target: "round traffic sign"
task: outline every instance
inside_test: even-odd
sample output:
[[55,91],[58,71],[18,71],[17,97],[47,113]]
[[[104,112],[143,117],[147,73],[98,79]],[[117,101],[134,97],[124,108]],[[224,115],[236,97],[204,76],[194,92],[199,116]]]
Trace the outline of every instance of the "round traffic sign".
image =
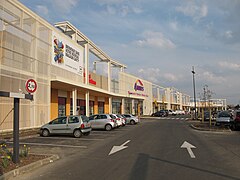
[[37,88],[37,84],[35,80],[33,79],[28,79],[26,82],[25,86],[28,93],[34,93],[35,92]]

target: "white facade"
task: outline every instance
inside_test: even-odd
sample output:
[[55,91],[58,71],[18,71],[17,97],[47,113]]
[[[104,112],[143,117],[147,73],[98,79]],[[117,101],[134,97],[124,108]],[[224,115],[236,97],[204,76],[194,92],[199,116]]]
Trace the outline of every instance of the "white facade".
[[125,96],[125,97],[135,100],[133,99],[138,99],[143,102],[142,107],[143,115],[150,115],[152,112],[152,104],[153,100],[152,89],[152,83],[142,79],[140,79],[137,77],[129,74],[123,73],[125,72],[120,72],[119,75],[119,93]]

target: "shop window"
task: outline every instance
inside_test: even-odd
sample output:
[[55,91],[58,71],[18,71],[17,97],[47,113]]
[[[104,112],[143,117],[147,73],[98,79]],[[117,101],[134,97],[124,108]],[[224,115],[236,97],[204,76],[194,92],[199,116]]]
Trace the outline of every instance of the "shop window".
[[89,114],[92,115],[94,114],[94,101],[89,101]]
[[58,97],[58,116],[60,117],[61,116],[65,116],[66,114],[66,98],[62,97]]
[[80,115],[86,115],[86,104],[85,100],[80,100]]
[[112,105],[112,110],[113,114],[120,114],[121,110],[121,103],[119,102],[113,102]]
[[125,103],[125,113],[127,114],[131,114],[132,112],[132,104],[130,100],[126,100]]
[[104,112],[104,102],[98,102],[98,112],[99,114],[103,114]]

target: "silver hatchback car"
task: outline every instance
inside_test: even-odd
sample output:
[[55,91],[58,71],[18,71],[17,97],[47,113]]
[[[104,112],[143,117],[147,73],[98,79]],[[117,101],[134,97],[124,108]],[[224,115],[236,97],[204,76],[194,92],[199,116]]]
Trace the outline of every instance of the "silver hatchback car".
[[140,122],[140,119],[136,116],[131,115],[133,114],[123,114],[123,117],[127,118],[126,119],[126,124],[131,124],[132,125],[136,124]]
[[79,116],[73,116],[75,115],[71,116],[65,116],[59,117],[42,126],[40,129],[40,135],[44,137],[46,137],[52,134],[68,134],[72,135],[77,138],[79,138],[83,135],[89,135],[91,131],[91,125],[88,117],[83,115]]
[[231,127],[233,123],[233,121],[231,113],[228,111],[222,111],[218,113],[217,116],[216,121],[216,125],[222,125],[229,126]]
[[89,117],[89,118],[91,126],[94,129],[106,129],[104,130],[109,131],[111,130],[117,126],[116,120],[114,116],[110,114],[96,114]]

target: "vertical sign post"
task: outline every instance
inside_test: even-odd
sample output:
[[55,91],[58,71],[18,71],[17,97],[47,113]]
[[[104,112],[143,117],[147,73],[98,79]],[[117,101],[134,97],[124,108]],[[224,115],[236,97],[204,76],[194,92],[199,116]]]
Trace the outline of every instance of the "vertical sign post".
[[19,103],[20,99],[16,97],[14,97],[14,121],[13,138],[14,139],[13,146],[13,161],[14,163],[18,163],[19,161]]
[[34,93],[35,92],[37,88],[37,84],[35,80],[31,79],[30,79],[26,81],[25,87],[27,91],[29,94],[25,94],[17,93],[10,93],[9,97],[14,97],[14,111],[13,132],[13,161],[14,163],[18,163],[19,161],[19,108],[20,98],[33,100],[33,95],[32,95],[29,93]]

